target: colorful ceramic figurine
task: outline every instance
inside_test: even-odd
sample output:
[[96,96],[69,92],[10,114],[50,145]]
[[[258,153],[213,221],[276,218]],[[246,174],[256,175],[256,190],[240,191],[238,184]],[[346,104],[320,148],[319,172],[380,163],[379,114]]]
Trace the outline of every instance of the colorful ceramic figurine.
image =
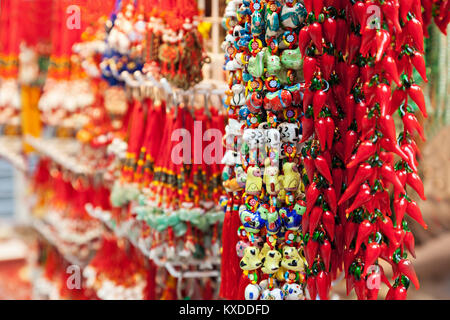
[[262,184],[261,171],[259,167],[249,167],[247,173],[247,178],[245,190],[246,194],[251,195],[255,195],[257,196],[261,194],[262,188]]
[[288,28],[294,29],[300,27],[307,15],[307,12],[300,0],[285,0],[285,5],[282,7],[280,20],[283,27]]
[[251,212],[253,211],[247,210],[246,205],[242,205],[239,210],[239,216],[242,224],[245,229],[248,233],[253,233],[255,234],[259,232],[263,226],[264,226],[265,222],[262,218],[259,211]]
[[261,218],[265,220],[265,224],[266,228],[268,234],[273,235],[277,235],[280,230],[282,226],[282,222],[278,212],[276,209],[270,208],[273,210],[270,210],[268,204],[264,204],[259,207],[258,211],[260,214]]
[[251,6],[252,13],[251,18],[251,31],[253,36],[259,36],[264,33],[265,27],[265,23],[263,15],[264,9],[264,7],[259,0],[253,0]]
[[261,258],[260,260],[259,255],[260,251],[258,247],[250,246],[244,249],[244,254],[239,265],[243,272],[245,276],[247,276],[251,283],[246,287],[245,292],[245,298],[248,300],[258,300],[260,293],[260,289],[258,285],[258,278],[257,271],[262,265]]
[[279,210],[280,215],[283,220],[283,224],[286,229],[286,230],[293,231],[298,231],[301,225],[302,217],[303,213],[299,213],[295,208],[291,209],[287,208],[288,207],[284,207]]
[[297,191],[300,181],[300,174],[298,171],[297,165],[295,163],[291,162],[286,162],[283,166],[283,186],[286,191],[295,192]]
[[[281,149],[281,145],[280,132],[276,129],[267,129],[266,131],[265,129],[266,143],[266,150],[267,158],[265,161],[265,166],[274,166],[278,168],[279,164],[280,155]],[[268,158],[269,162],[266,162]]]
[[279,2],[280,1],[276,1],[272,0],[267,3],[266,8],[266,17],[265,15],[266,23],[266,39],[277,36],[280,30],[280,16],[281,6]]
[[271,195],[272,196],[277,196],[280,190],[279,174],[279,170],[278,167],[272,166],[266,166],[264,170],[263,181],[265,185],[267,194]]

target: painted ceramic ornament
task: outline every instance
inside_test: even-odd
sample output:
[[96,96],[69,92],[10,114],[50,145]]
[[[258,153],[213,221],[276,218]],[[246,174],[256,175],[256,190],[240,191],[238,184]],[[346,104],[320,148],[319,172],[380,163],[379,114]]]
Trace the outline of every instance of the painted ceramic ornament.
[[271,110],[267,110],[266,113],[267,124],[268,124],[270,128],[276,128],[276,127],[278,123],[278,113],[272,112]]
[[299,213],[294,209],[290,209],[286,207],[284,207],[279,210],[279,213],[283,220],[283,224],[286,229],[287,230],[294,231],[298,231],[301,225],[302,219],[302,215]]
[[256,38],[252,38],[249,42],[248,45],[248,49],[250,52],[252,56],[254,56],[260,52],[263,48],[264,47],[262,42],[260,39]]
[[291,143],[291,144],[295,144],[299,142],[300,140],[300,129],[297,123],[292,123],[284,122],[286,123],[281,123],[278,127],[279,132],[280,130],[281,140],[282,144]]
[[278,53],[279,43],[277,38],[273,37],[272,38],[266,39],[266,42],[267,48],[270,53],[270,54],[274,55]]
[[261,300],[283,300],[284,296],[284,295],[281,289],[277,288],[276,288],[272,290],[268,289],[264,290],[261,294]]
[[[291,93],[292,97],[292,104],[294,107],[298,107],[300,108],[302,106],[303,98],[304,95],[302,91],[301,85],[298,83],[290,86],[286,86],[285,89]],[[299,122],[299,119],[296,120]]]
[[[281,262],[281,266],[290,271],[298,272],[303,270],[303,261],[296,247],[285,245],[282,250],[283,254],[283,258]],[[286,280],[292,283],[296,279],[290,279],[286,278]]]
[[254,10],[251,16],[251,31],[254,37],[255,36],[259,36],[264,32],[265,28],[265,24],[263,15],[262,10],[263,12],[263,8],[260,3],[256,4],[255,5],[255,1],[253,7],[254,9],[257,4],[261,8],[258,10]]
[[262,118],[263,119],[261,114],[254,114],[252,113],[247,116],[247,126],[250,128],[258,128],[260,123],[262,122]]
[[237,16],[238,20],[244,19],[242,17],[249,16],[253,13],[252,12],[250,8],[250,1],[246,0],[244,0],[239,8],[237,12]]
[[254,92],[249,95],[248,95],[246,103],[247,109],[251,112],[255,114],[260,113],[262,110],[263,102],[263,98],[261,93],[259,92]]
[[261,78],[257,78],[251,77],[250,78],[247,82],[247,87],[246,87],[248,91],[249,92],[251,93],[257,91],[257,92],[261,92],[264,88],[264,83],[262,79]]
[[235,175],[237,183],[242,189],[245,188],[246,181],[247,179],[247,175],[245,171],[242,166],[238,165],[237,165],[234,170]]
[[245,205],[241,205],[239,212],[239,215],[241,222],[245,229],[248,233],[258,233],[261,229],[264,226],[265,222],[261,217],[260,213],[257,211],[253,212],[247,209]]
[[232,106],[242,106],[245,102],[245,87],[241,84],[234,84],[231,89],[233,94],[233,96],[230,103],[231,103]]
[[281,39],[280,43],[283,45],[279,46],[283,49],[288,49],[286,48],[292,49],[296,46],[297,46],[298,41],[296,33],[290,30],[283,32],[282,36],[281,34]]
[[281,290],[283,291],[285,300],[303,300],[304,298],[303,290],[301,286],[299,284],[295,283],[285,283],[282,288]]
[[258,195],[261,193],[262,189],[262,184],[261,171],[259,167],[249,167],[247,171],[247,179],[246,183],[245,192],[250,195]]
[[[260,268],[262,264],[260,257],[259,259],[259,255],[260,251],[259,248],[252,246],[248,246],[250,247],[245,248],[243,257],[240,261],[240,268],[245,271],[251,271],[256,270]],[[256,279],[249,279],[252,281],[256,281]]]
[[250,47],[250,43],[253,39],[251,35],[249,34],[244,34],[243,36],[239,38],[239,39],[236,43],[236,47],[240,50],[242,50],[244,48],[248,48]]
[[282,66],[281,65],[281,61],[279,56],[277,55],[272,54],[266,49],[264,49],[264,64],[266,68],[266,71],[268,75],[277,75],[280,71]]
[[239,118],[243,120],[247,118],[250,113],[250,111],[246,105],[245,104],[239,108]]
[[297,123],[298,121],[298,117],[300,116],[300,112],[299,108],[295,107],[291,107],[284,110],[283,111],[284,121],[290,123]]
[[271,110],[275,112],[281,111],[286,108],[290,107],[292,103],[292,96],[290,92],[286,90],[282,89],[274,92],[271,92],[267,93],[264,102],[264,106],[266,110]]
[[281,144],[280,133],[277,129],[267,129],[266,131],[265,129],[266,143],[266,151],[267,157],[269,161],[267,164],[271,166],[275,166],[278,167],[281,148]]
[[228,71],[234,71],[239,70],[243,68],[242,59],[242,53],[237,53],[234,58],[227,62],[226,66],[225,64],[225,69]]
[[281,10],[281,14],[280,18],[282,26],[286,28],[290,28],[295,29],[301,26],[301,25],[307,16],[307,12],[305,8],[301,2],[297,0],[286,0],[284,5]]
[[266,35],[265,33],[266,39],[273,37],[275,37],[278,35],[280,28],[280,14],[281,6],[279,1],[269,1],[266,6],[266,13],[265,17],[266,23]]
[[261,270],[263,273],[271,275],[276,273],[279,269],[281,265],[281,261],[282,257],[281,253],[277,250],[271,250],[266,253],[266,254],[262,260],[262,265]]
[[273,76],[269,76],[265,81],[265,85],[266,89],[270,92],[273,92],[279,90],[281,85],[280,82],[277,77]]
[[300,50],[298,47],[294,49],[288,49],[284,50],[281,56],[281,62],[284,67],[288,69],[299,70],[300,70],[303,64],[303,62]]
[[255,56],[250,57],[247,68],[248,72],[254,77],[259,78],[263,76],[264,74],[264,52],[260,51],[262,52],[258,52]]
[[265,224],[266,228],[268,234],[275,235],[279,232],[282,226],[282,222],[278,212],[275,208],[275,210],[270,210],[269,206],[267,204],[263,204],[258,208],[258,212],[259,212],[262,219],[265,220]]
[[[237,11],[241,2],[240,0],[230,0],[227,4],[224,15],[224,17],[228,18],[228,17],[237,19],[236,18],[237,14]],[[229,26],[228,28],[225,29],[229,29]]]
[[[221,163],[224,164],[229,167],[234,166],[238,164],[240,164],[241,160],[240,161],[240,156],[239,152],[231,149],[230,149],[226,151]],[[227,172],[229,173],[224,173],[227,174],[231,174],[231,172]]]
[[249,245],[249,243],[245,241],[241,240],[239,240],[236,245],[236,253],[239,258],[242,258],[244,256],[244,252],[245,250]]
[[283,171],[282,182],[283,186],[286,191],[295,192],[297,191],[300,181],[300,174],[298,171],[297,165],[295,163],[291,162],[286,162],[283,166]]
[[[254,128],[244,130],[243,140],[248,148],[248,158],[249,165],[256,166],[262,166],[264,159],[264,153],[265,141],[264,130]],[[255,123],[255,127],[258,127],[261,121],[257,122],[259,123]],[[249,115],[248,120],[249,120],[251,115]],[[243,146],[244,148],[244,143]]]
[[273,196],[277,196],[281,188],[280,182],[279,179],[279,171],[278,167],[272,166],[266,166],[264,170],[263,181],[265,185],[267,193]]
[[261,288],[256,284],[248,284],[245,289],[245,290],[244,294],[245,300],[258,300],[260,296],[261,290]]

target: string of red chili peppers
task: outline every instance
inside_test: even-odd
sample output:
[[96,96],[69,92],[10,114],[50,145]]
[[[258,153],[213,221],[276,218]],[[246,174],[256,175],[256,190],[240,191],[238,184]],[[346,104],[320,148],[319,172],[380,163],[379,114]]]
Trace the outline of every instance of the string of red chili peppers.
[[[424,133],[408,101],[414,101],[423,116],[427,117],[423,93],[413,79],[412,72],[413,66],[426,82],[423,38],[424,28],[430,21],[430,9],[435,13],[435,19],[442,31],[448,22],[448,3],[423,1],[425,20],[424,25],[420,1],[356,1],[334,0],[324,1],[303,1],[308,12],[307,26],[299,32],[299,46],[304,58],[304,75],[306,86],[304,97],[303,140],[314,137],[305,144],[302,154],[307,173],[306,190],[307,209],[303,218],[303,232],[306,245],[305,252],[309,267],[307,271],[307,288],[312,299],[318,294],[321,299],[328,299],[331,280],[335,278],[337,269],[344,267],[348,293],[354,288],[359,299],[377,299],[380,279],[390,287],[386,299],[405,299],[410,281],[419,289],[418,280],[404,247],[414,256],[414,239],[404,219],[405,213],[426,228],[417,203],[409,197],[406,188],[407,184],[424,199],[423,185],[417,173],[418,148],[414,140],[416,131],[423,140]],[[378,262],[378,257],[390,263],[394,272],[394,285],[390,284]],[[398,109],[404,126],[404,130],[397,139],[393,115]],[[392,81],[397,87],[391,95]]]

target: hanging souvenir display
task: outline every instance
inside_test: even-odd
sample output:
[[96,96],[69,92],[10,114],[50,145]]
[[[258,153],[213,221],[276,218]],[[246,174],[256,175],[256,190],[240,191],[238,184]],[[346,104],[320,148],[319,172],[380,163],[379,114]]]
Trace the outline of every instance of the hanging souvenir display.
[[[94,44],[97,36],[104,37],[106,43],[98,69],[111,87],[105,89],[104,108],[96,106],[98,114],[105,114],[105,118],[94,119],[78,133],[78,138],[86,142],[93,138],[93,133],[110,132],[102,139],[107,147],[108,167],[103,176],[104,180],[113,182],[110,217],[118,225],[132,224],[136,239],[148,252],[150,258],[159,261],[193,261],[217,264],[220,245],[220,224],[224,215],[217,205],[222,194],[220,161],[223,149],[220,143],[221,133],[224,129],[224,117],[211,103],[204,90],[197,92],[191,87],[202,79],[201,68],[205,58],[201,36],[197,28],[198,21],[196,3],[182,1],[164,2],[152,8],[149,19],[144,6],[137,5],[132,1],[123,1],[117,5],[111,18],[106,23],[106,35],[99,34],[76,47],[84,62],[89,62],[89,70],[96,70],[93,66],[96,60],[90,49],[100,50],[100,46]],[[163,50],[174,51],[178,58],[164,61],[169,54]],[[170,35],[177,36],[174,43]],[[121,113],[121,121],[115,124]],[[154,38],[150,42],[149,35]]]
[[100,223],[88,215],[85,209],[86,203],[92,203],[107,210],[110,208],[109,197],[109,190],[105,187],[76,174],[64,169],[49,159],[41,159],[37,166],[32,183],[32,192],[36,195],[33,213],[39,230],[47,235],[58,243],[58,249],[63,253],[75,256],[81,260],[89,259],[93,251],[97,249],[102,230]]

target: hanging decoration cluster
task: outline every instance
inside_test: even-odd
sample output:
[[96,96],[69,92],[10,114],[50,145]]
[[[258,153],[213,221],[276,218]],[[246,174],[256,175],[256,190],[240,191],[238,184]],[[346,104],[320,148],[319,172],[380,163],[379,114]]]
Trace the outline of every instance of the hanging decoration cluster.
[[[140,228],[142,238],[153,259],[176,259],[180,253],[184,258],[203,259],[209,256],[217,257],[219,253],[219,226],[224,214],[217,205],[222,194],[220,156],[218,161],[209,161],[204,158],[206,153],[219,155],[223,154],[220,138],[225,122],[224,116],[206,102],[198,104],[199,96],[185,90],[202,80],[201,69],[205,56],[201,36],[198,30],[197,5],[188,1],[162,1],[161,4],[153,4],[148,11],[131,3],[124,3],[107,24],[110,28],[105,38],[107,46],[100,64],[102,75],[117,90],[125,90],[125,110],[121,126],[108,149],[111,156],[110,176],[115,182],[111,194],[111,201],[114,207],[113,217],[117,222],[136,221],[136,228]],[[133,86],[132,81],[139,84]],[[144,12],[150,13],[147,17]]]
[[[228,31],[223,47],[226,54],[225,69],[229,72],[228,113],[230,118],[225,137],[227,152],[225,157],[224,186],[228,193],[224,232],[221,296],[225,298],[267,299],[329,299],[332,282],[342,271],[345,275],[348,295],[354,288],[358,299],[377,299],[381,281],[390,288],[385,299],[405,299],[410,282],[419,289],[419,283],[407,253],[415,256],[414,239],[405,219],[407,215],[427,229],[417,202],[413,199],[416,195],[425,200],[422,182],[418,174],[419,149],[415,140],[425,138],[421,122],[427,115],[424,96],[413,69],[427,82],[424,55],[424,36],[432,19],[444,33],[449,21],[448,1],[391,0],[381,1],[312,0],[298,1],[233,0],[228,2],[223,23]],[[393,268],[393,284],[384,275],[379,259],[386,260]],[[401,132],[397,135],[394,119],[400,124]]]

